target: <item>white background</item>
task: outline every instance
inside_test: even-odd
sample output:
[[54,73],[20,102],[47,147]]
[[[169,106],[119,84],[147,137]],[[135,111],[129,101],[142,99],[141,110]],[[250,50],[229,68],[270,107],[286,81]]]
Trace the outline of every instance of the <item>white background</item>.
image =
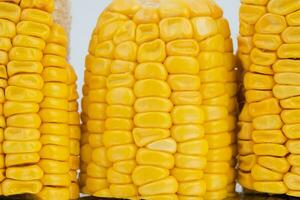
[[[81,90],[83,82],[84,64],[85,57],[87,53],[88,46],[91,34],[96,24],[97,19],[100,14],[104,9],[112,0],[72,0],[72,22],[71,39],[70,37],[71,45],[71,60],[70,60],[77,73],[78,77],[78,88],[81,96]],[[238,32],[238,16],[240,0],[215,0],[222,8],[224,12],[224,16],[228,19],[231,27],[232,35],[236,49],[236,40]]]

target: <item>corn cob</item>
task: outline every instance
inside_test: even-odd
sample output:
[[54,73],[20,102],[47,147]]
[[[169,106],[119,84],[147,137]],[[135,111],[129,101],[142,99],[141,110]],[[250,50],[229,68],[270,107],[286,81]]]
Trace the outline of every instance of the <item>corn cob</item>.
[[110,6],[101,14],[91,39],[86,64],[83,90],[82,109],[81,169],[80,180],[81,192],[100,197],[118,197],[134,199],[138,198],[158,200],[179,199],[223,199],[233,194],[234,190],[235,122],[235,115],[237,111],[235,95],[237,90],[236,81],[235,61],[232,51],[232,44],[228,23],[222,16],[222,10],[211,0],[129,0],[114,0]]
[[36,194],[42,199],[57,199],[57,195],[62,199],[77,198],[76,188],[71,182],[75,183],[74,174],[71,170],[75,170],[77,166],[69,164],[72,159],[70,152],[78,159],[77,143],[72,138],[70,127],[79,125],[78,120],[75,115],[77,107],[73,104],[77,97],[75,85],[76,78],[66,60],[67,52],[67,37],[62,27],[52,21],[52,13],[54,6],[54,0],[0,0],[0,38],[2,71],[1,82],[3,86],[2,94],[3,112],[2,117],[4,132],[3,148],[5,168],[5,176],[1,186],[3,196],[27,193]]
[[239,140],[238,144],[239,148],[239,181],[244,188],[266,193],[277,194],[285,194],[300,197],[300,162],[299,157],[300,153],[299,118],[299,110],[300,106],[299,101],[299,60],[300,56],[299,35],[299,19],[300,0],[242,0],[242,4],[240,10],[240,22],[239,55],[244,71],[243,81],[244,85],[245,104],[239,117],[239,121],[240,130],[238,136]]

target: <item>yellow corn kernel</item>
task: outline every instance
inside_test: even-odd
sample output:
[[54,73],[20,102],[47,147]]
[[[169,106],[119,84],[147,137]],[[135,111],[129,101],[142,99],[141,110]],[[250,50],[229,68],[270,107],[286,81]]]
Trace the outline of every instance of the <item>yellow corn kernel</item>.
[[[218,30],[217,24],[215,20],[212,19],[214,18],[208,17],[197,17],[192,19],[192,23],[194,28],[195,34],[195,38],[198,40],[202,40],[214,35],[217,34]],[[203,28],[204,27],[206,28]]]
[[135,36],[136,24],[131,21],[127,21],[129,22],[126,22],[119,28],[115,34],[113,39],[116,44],[118,44],[122,42],[134,40],[135,38]]
[[53,21],[51,14],[45,11],[44,11],[37,9],[32,9],[28,8],[30,9],[25,9],[22,11],[21,20],[24,21],[32,21],[40,23],[42,23],[46,24],[50,26],[52,25]]
[[185,182],[179,183],[178,188],[178,194],[182,195],[197,196],[203,196],[205,193],[206,184],[205,181],[201,180],[199,181],[195,181]]
[[181,40],[175,40],[167,43],[167,54],[170,56],[196,56],[199,52],[199,46],[197,42],[197,41],[190,39],[183,39]]
[[281,45],[277,52],[277,53],[280,59],[281,58],[299,58],[299,54],[298,53],[300,46],[297,44],[284,44],[282,45]]
[[40,103],[40,108],[49,108],[56,109],[67,110],[68,108],[68,101],[65,99],[61,99],[50,97],[45,97],[42,103]]
[[[162,20],[159,25],[160,25],[160,35],[163,40],[168,42],[169,41],[177,39],[180,39],[191,38],[193,34],[193,31],[192,26],[189,20],[185,18],[175,17],[173,18],[167,18]],[[175,31],[177,32],[172,31],[173,29],[178,31]]]
[[197,125],[176,125],[178,126],[173,126],[171,130],[172,137],[178,142],[183,142],[192,139],[202,139],[204,136],[204,130],[203,126]]
[[285,143],[287,139],[284,135],[281,130],[254,130],[252,133],[252,138],[255,143],[266,143],[266,142],[270,143],[274,143],[281,144]]
[[299,16],[300,12],[298,11],[291,13],[286,16],[286,18],[288,25],[292,26],[296,26],[299,25],[299,21],[298,21],[300,14]]
[[69,191],[68,188],[65,188],[61,187],[62,188],[56,187],[45,187],[40,191],[39,195],[38,193],[39,198],[43,199],[47,200],[45,199],[49,199],[56,198],[58,196],[62,199],[69,199],[70,197]]
[[129,88],[133,86],[134,84],[135,79],[134,79],[133,75],[129,74],[113,74],[109,76],[106,81],[107,86],[109,89],[119,87],[129,87]]
[[265,52],[257,48],[254,48],[251,52],[250,56],[251,60],[254,64],[260,65],[267,66],[271,65],[276,62],[277,55],[275,54],[277,53],[269,52]]
[[243,4],[242,4],[240,8],[240,20],[241,20],[251,25],[256,23],[266,12],[266,8],[262,6],[253,5]]
[[33,113],[37,113],[39,109],[39,105],[35,103],[26,103],[10,101],[8,101],[4,103],[4,115],[7,117],[17,114]]
[[275,96],[276,97],[280,99],[285,99],[291,97],[296,96],[298,95],[300,91],[300,87],[298,86],[282,85],[275,85],[273,89],[273,92]]
[[299,155],[296,155],[292,154],[287,157],[289,158],[287,158],[289,163],[293,166],[298,166],[299,164],[299,158],[300,160]]
[[44,66],[45,67],[50,67],[54,66],[58,67],[65,68],[67,64],[66,59],[62,57],[54,55],[44,55],[42,62],[42,63]]
[[127,184],[131,183],[131,177],[128,175],[120,173],[116,171],[111,168],[110,167],[107,171],[107,181],[108,179],[109,183],[114,184]]
[[18,73],[22,72],[35,73],[41,73],[43,68],[42,64],[38,62],[33,62],[27,61],[29,62],[19,61],[11,61],[7,66],[7,72],[9,76],[11,76]]
[[249,154],[251,155],[247,155],[245,156],[239,155],[238,160],[239,158],[239,169],[243,170],[244,171],[249,171],[247,172],[251,171],[251,170],[256,163],[257,157],[256,158],[255,154]]
[[217,134],[210,134],[205,136],[206,141],[207,140],[209,148],[213,148],[212,149],[216,148],[220,148],[225,147],[229,145],[230,145],[231,141],[230,140],[230,134],[228,133],[219,133]]
[[38,37],[44,40],[45,40],[49,37],[50,33],[50,29],[47,25],[31,21],[21,21],[17,26],[17,32],[18,34],[22,34],[32,36]]
[[69,154],[69,150],[68,148],[63,146],[49,145],[43,145],[42,150],[41,148],[40,154],[41,158],[46,159],[51,159],[60,161],[64,161],[68,160]]
[[[130,144],[126,145],[121,145],[115,146],[108,148],[107,153],[107,157],[109,161],[114,162],[125,160],[127,160],[131,159],[135,156],[136,152],[136,147],[134,145]],[[123,153],[120,153],[121,152]]]
[[107,147],[110,147],[116,145],[128,144],[132,143],[133,140],[130,132],[126,131],[107,131],[103,133],[102,140],[103,144]]
[[0,36],[2,37],[13,38],[16,34],[16,28],[14,23],[8,20],[2,19],[0,19]]
[[135,77],[140,80],[143,79],[155,79],[166,80],[167,78],[167,72],[165,68],[162,64],[158,63],[146,63],[138,65],[135,71]]
[[19,165],[24,165],[28,164],[37,163],[40,159],[39,153],[25,153],[21,152],[23,153],[11,154],[7,154],[5,158],[5,163],[6,167],[9,167]]
[[228,162],[208,162],[204,171],[204,173],[209,173],[213,174],[226,173],[230,170],[229,169],[230,166]]
[[137,26],[136,33],[136,42],[139,44],[153,40],[158,38],[159,36],[159,29],[158,25],[153,23],[148,23],[150,24],[140,24]]
[[220,52],[201,52],[198,56],[198,58],[200,69],[201,70],[209,69],[222,66],[224,63],[224,55]]
[[165,129],[151,128],[152,129],[142,128],[134,128],[133,132],[133,136],[136,144],[137,144],[137,146],[141,147],[155,141],[166,138],[170,136],[170,131]]
[[43,56],[42,51],[38,50],[38,49],[22,47],[14,47],[10,50],[9,54],[9,58],[12,60],[21,61],[41,61]]
[[67,49],[63,46],[53,43],[48,43],[45,48],[44,51],[45,54],[52,54],[57,55],[62,57],[66,57],[67,55]]
[[254,144],[253,147],[253,151],[256,155],[269,156],[284,156],[288,153],[288,149],[283,145],[277,144]]
[[42,184],[41,182],[37,180],[29,181],[21,181],[15,180],[7,179],[2,182],[2,190],[3,194],[7,196],[10,195],[21,194],[26,193],[35,194],[39,192],[42,188]]
[[13,40],[13,46],[19,46],[32,48],[36,48],[40,50],[43,50],[45,48],[46,44],[44,40],[43,39],[31,36],[23,35],[17,35]]
[[176,192],[178,188],[178,184],[175,178],[171,176],[168,177],[163,179],[150,183],[144,185],[140,187],[139,188],[138,190],[141,195],[153,195],[158,194],[169,193],[171,194]]
[[54,174],[64,173],[68,173],[69,169],[69,164],[68,162],[64,162],[52,160],[50,160],[42,159],[44,160],[40,160],[39,165],[45,173]]
[[183,182],[197,180],[199,180],[203,178],[203,171],[195,169],[189,169],[177,168],[173,168],[171,172],[171,173],[178,181]]
[[275,1],[273,0],[269,2],[268,6],[268,10],[272,13],[283,15],[285,15],[291,13],[295,11],[297,11],[300,6],[295,2],[294,1],[286,2],[283,0]]
[[165,178],[169,176],[169,171],[166,169],[158,167],[150,166],[142,166],[142,165],[135,168],[132,174],[132,179],[135,184],[139,186]]
[[42,145],[41,142],[37,141],[4,141],[3,144],[3,152],[6,153],[10,154],[11,153],[35,153],[40,151]]
[[105,178],[107,174],[107,172],[106,168],[105,168],[101,166],[100,166],[93,162],[92,162],[88,164],[87,169],[87,175],[91,177],[100,178]]
[[265,49],[273,51],[277,50],[282,43],[282,40],[280,36],[279,35],[267,34],[255,34],[253,38],[253,41],[256,47],[258,48]]
[[168,139],[164,139],[153,142],[147,145],[147,148],[151,150],[164,151],[164,152],[175,153],[176,151],[177,145],[175,140],[171,138],[166,138]]
[[35,165],[30,165],[32,166],[13,167],[8,168],[6,171],[6,177],[12,179],[25,181],[29,181],[41,179],[43,176],[43,171],[39,166]]
[[222,189],[226,187],[227,181],[227,176],[224,174],[206,174],[205,173],[204,178],[206,185],[206,190],[210,191],[214,191]]
[[251,174],[254,180],[257,181],[279,181],[283,179],[283,174],[276,172],[273,171],[256,164],[257,165],[254,165],[251,171]]
[[167,69],[169,73],[174,74],[198,74],[199,72],[199,65],[196,59],[192,57],[176,56],[171,56],[167,58],[164,64],[165,64],[166,68]]
[[[174,158],[172,155],[172,154],[166,152],[162,152],[151,150],[149,150],[145,148],[140,148],[142,149],[139,149],[136,155],[136,159],[138,164],[143,165],[152,165],[168,169],[172,169],[174,165]],[[158,161],[159,159],[159,163]]]
[[122,43],[117,46],[116,45],[114,56],[117,59],[123,60],[134,61],[136,60],[137,50],[138,47],[137,47],[136,43],[135,43],[131,41],[127,41]]
[[260,129],[269,130],[280,129],[283,125],[283,123],[280,116],[278,115],[263,115],[265,116],[260,116],[253,119],[253,126],[255,129],[262,130]]
[[42,123],[41,127],[40,125],[40,130],[42,134],[46,134],[61,135],[67,135],[68,133],[69,128],[68,125],[64,124],[50,123]]
[[300,142],[297,140],[289,140],[288,142],[287,140],[286,146],[290,153],[295,154],[299,154],[299,148]]
[[263,115],[267,115],[278,114],[281,112],[281,108],[280,108],[278,100],[275,99],[275,98],[272,98],[258,102],[252,103],[249,104],[249,112],[252,117],[255,117]]
[[299,137],[298,131],[300,127],[298,124],[292,124],[288,125],[284,125],[283,127],[283,131],[287,138],[292,139],[298,139],[300,136]]
[[136,101],[134,105],[135,111],[140,113],[145,112],[170,112],[173,107],[172,102],[169,100],[164,98],[150,97],[146,97],[144,98],[140,98],[137,100]]
[[208,144],[206,140],[192,140],[194,141],[189,141],[182,143],[181,142],[178,146],[178,152],[183,154],[194,155],[198,155],[203,156],[207,154],[208,150]]
[[270,169],[276,172],[285,173],[289,170],[290,166],[290,165],[286,158],[275,157],[267,156],[260,156],[259,158],[258,156],[257,163],[260,165],[268,169]]
[[289,27],[287,28],[286,28],[284,32],[281,35],[282,38],[285,43],[289,43],[293,44],[294,43],[298,43],[299,41],[299,35],[298,35],[300,30],[299,27]]
[[201,104],[202,100],[202,96],[200,92],[194,91],[181,91],[179,92],[173,92],[171,95],[171,99],[174,105],[197,105]]
[[112,195],[117,196],[122,196],[129,197],[136,196],[137,194],[137,190],[135,186],[136,185],[130,184],[122,184],[124,185],[111,184],[110,187],[109,187],[112,194]]
[[[264,34],[277,34],[282,32],[286,27],[287,25],[284,16],[279,15],[270,13],[267,13],[260,18],[256,24],[255,27],[256,32]],[[270,23],[271,22],[273,23]]]
[[147,62],[160,62],[164,61],[165,57],[166,57],[165,44],[162,40],[158,39],[153,41],[144,43],[143,44],[139,46],[137,59],[140,63]]
[[109,186],[107,180],[103,179],[98,179],[90,177],[87,177],[86,182],[87,188],[90,193],[95,193],[93,192],[99,191],[103,189],[108,187]]
[[263,192],[271,193],[276,194],[282,194],[286,193],[288,189],[284,183],[280,181],[265,181],[263,182],[255,182],[253,183],[253,187],[256,191]]
[[202,170],[205,168],[207,162],[206,157],[201,156],[197,156],[182,154],[177,153],[176,155],[175,153],[175,166],[179,168],[195,169]]
[[136,168],[136,162],[133,160],[129,160],[125,161],[122,161],[116,162],[113,164],[113,168],[114,170],[119,172],[121,173],[128,174],[132,174],[134,169]]

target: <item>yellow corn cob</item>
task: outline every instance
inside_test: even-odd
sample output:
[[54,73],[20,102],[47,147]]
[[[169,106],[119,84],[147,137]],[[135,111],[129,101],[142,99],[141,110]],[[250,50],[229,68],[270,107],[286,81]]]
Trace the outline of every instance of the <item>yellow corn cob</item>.
[[299,72],[300,45],[299,47],[300,4],[300,0],[242,0],[240,14],[239,57],[243,65],[244,72],[245,103],[239,118],[240,131],[238,135],[239,159],[239,181],[244,188],[255,190],[261,192],[276,194],[285,194],[300,197],[300,174],[298,168],[300,165],[300,159],[299,110],[300,106],[299,101]]
[[36,194],[42,199],[76,199],[78,195],[78,189],[76,183],[76,172],[78,165],[80,131],[78,129],[79,123],[76,87],[76,76],[67,62],[67,37],[62,27],[52,21],[52,13],[54,6],[54,0],[0,0],[0,33],[1,97],[1,126],[3,146],[3,151],[1,155],[1,190],[3,195],[11,195],[27,193]]
[[80,183],[82,192],[100,197],[116,197],[160,200],[175,199],[223,199],[234,194],[235,183],[235,175],[234,171],[236,150],[235,141],[235,114],[237,110],[235,94],[237,89],[235,65],[228,23],[222,16],[222,10],[211,0],[129,0],[115,0],[100,16],[90,42],[89,54],[86,58],[85,83],[83,87],[82,112],[81,168]]

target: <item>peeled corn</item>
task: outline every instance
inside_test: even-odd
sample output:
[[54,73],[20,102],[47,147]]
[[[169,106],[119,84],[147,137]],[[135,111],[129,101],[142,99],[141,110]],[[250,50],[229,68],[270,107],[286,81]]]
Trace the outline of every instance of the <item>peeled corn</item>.
[[67,37],[62,27],[54,22],[51,14],[54,8],[54,0],[0,0],[0,53],[1,121],[1,139],[3,150],[1,154],[1,194],[7,196],[28,193],[34,194],[43,199],[67,199],[77,199],[79,194],[76,175],[76,171],[79,167],[79,141],[80,137],[79,122],[76,87],[76,77],[71,66],[67,62]]
[[239,182],[245,188],[261,192],[275,194],[286,194],[292,196],[300,197],[300,175],[295,168],[300,165],[299,154],[299,150],[300,138],[298,133],[299,115],[299,63],[300,54],[299,47],[299,18],[300,0],[242,0],[240,15],[239,55],[244,71],[243,81],[245,90],[244,94],[245,98],[244,106],[240,114],[239,119],[238,149],[239,151]]
[[234,195],[235,185],[235,158],[236,154],[235,135],[235,116],[237,112],[236,94],[237,90],[235,60],[232,51],[232,44],[228,22],[223,18],[221,9],[211,0],[157,0],[135,1],[114,0],[110,6],[101,14],[91,39],[86,64],[83,90],[82,111],[81,167],[80,182],[82,192],[100,197],[117,197],[137,199],[222,199]]

